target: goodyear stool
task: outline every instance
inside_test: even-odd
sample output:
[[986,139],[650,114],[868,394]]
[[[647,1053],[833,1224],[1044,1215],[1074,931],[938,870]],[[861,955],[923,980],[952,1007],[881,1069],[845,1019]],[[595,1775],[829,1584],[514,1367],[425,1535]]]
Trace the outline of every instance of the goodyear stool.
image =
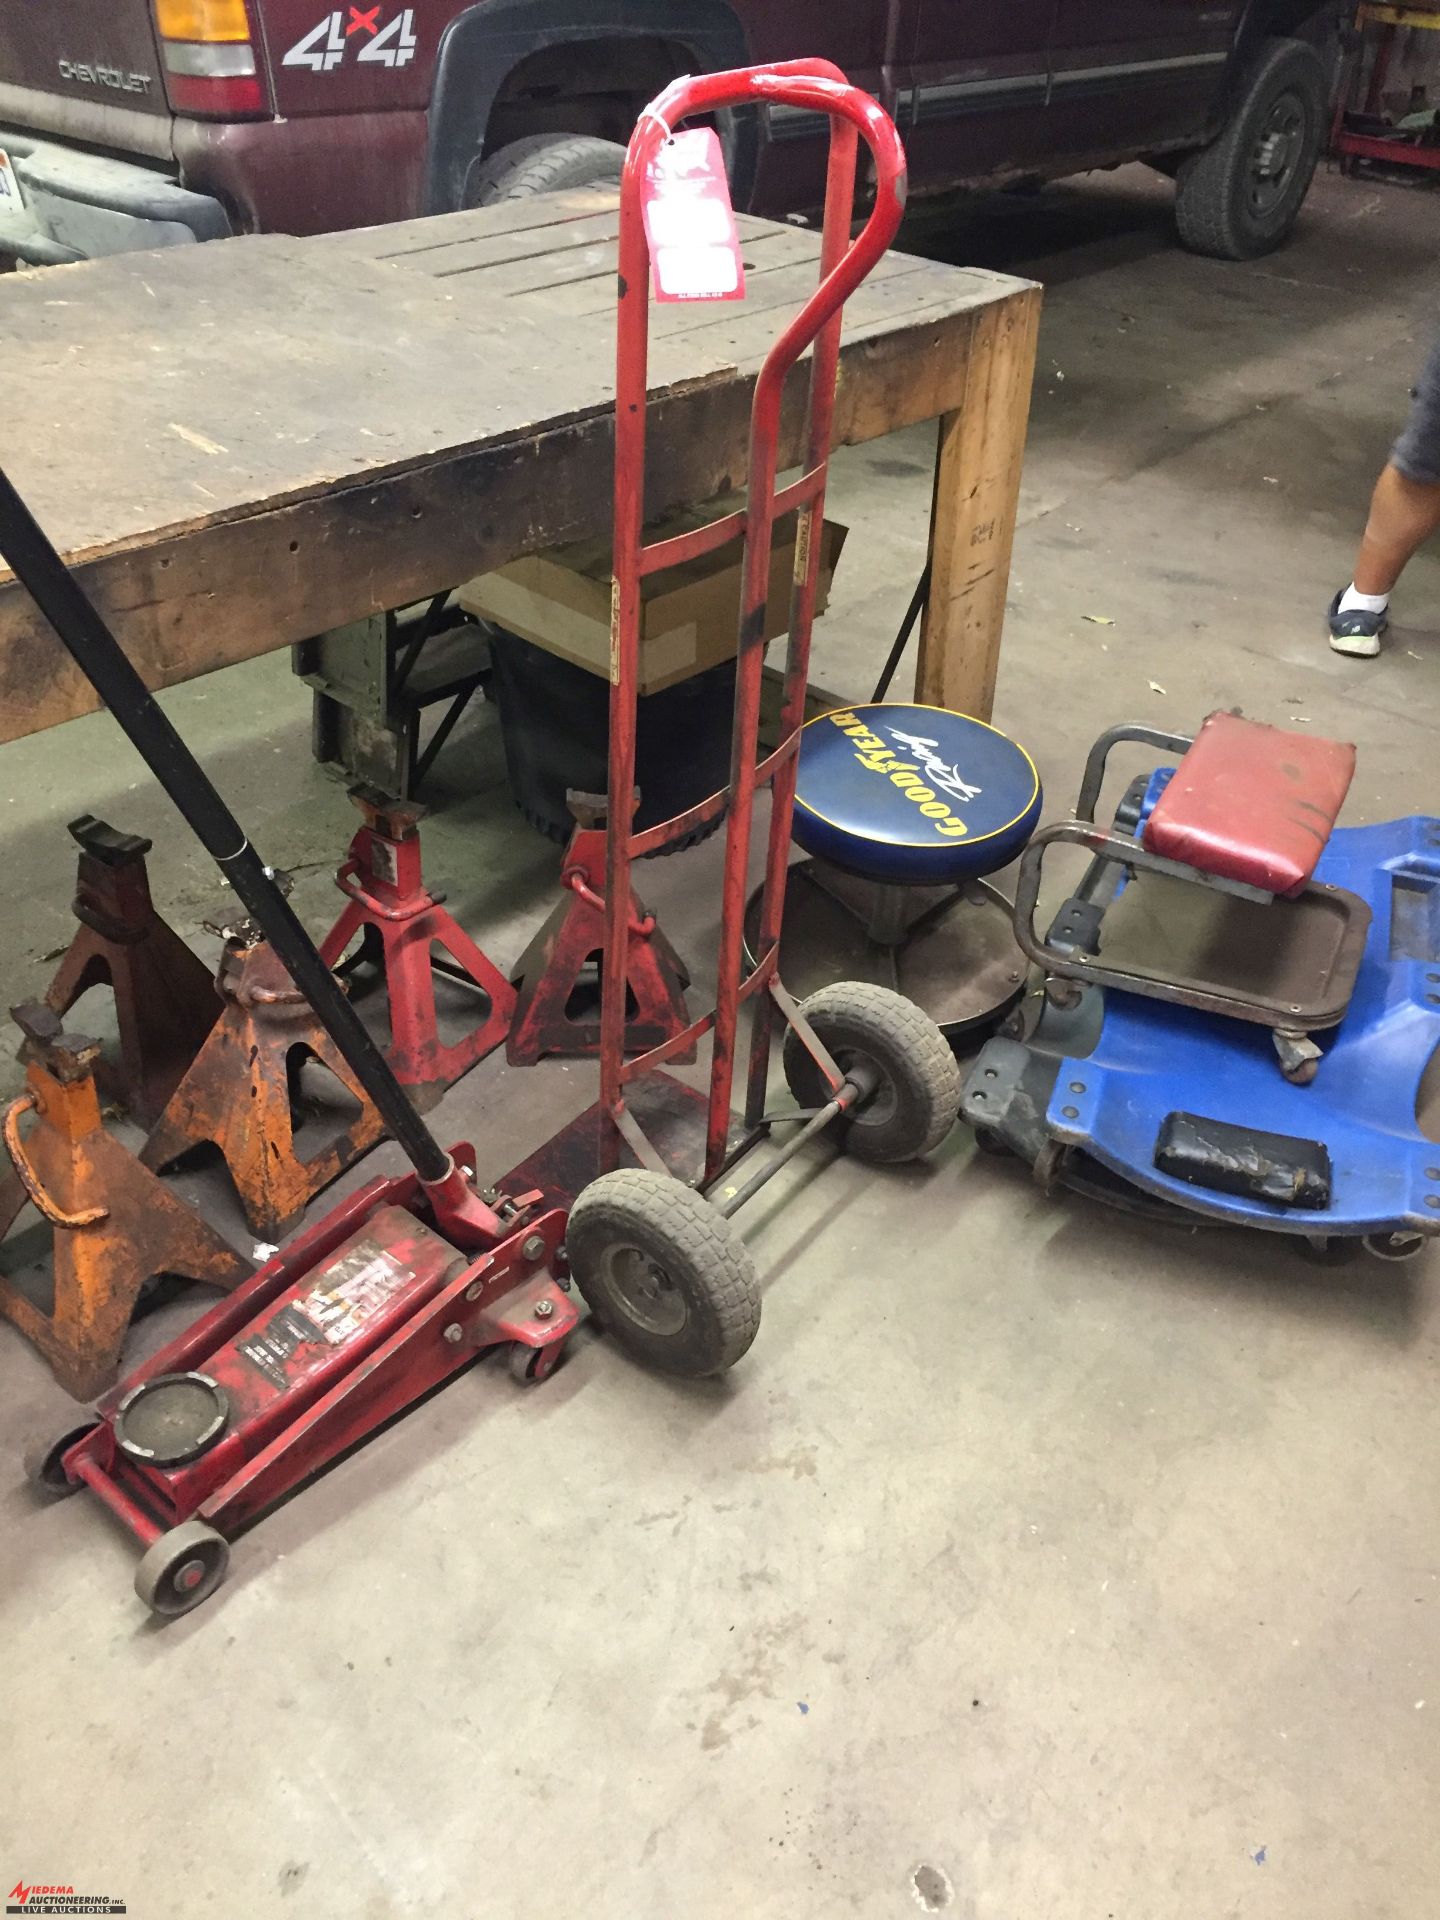
[[[863,978],[893,987],[924,1008],[952,1040],[993,1024],[1021,994],[1026,964],[1013,936],[1011,903],[985,879],[1020,855],[1038,822],[1043,797],[1036,767],[1025,749],[984,722],[946,709],[913,704],[873,703],[820,714],[803,728],[792,836],[811,858],[790,868],[781,936],[781,972],[791,990],[803,996],[832,981]],[[758,893],[747,912],[747,943],[754,955],[760,935]]]

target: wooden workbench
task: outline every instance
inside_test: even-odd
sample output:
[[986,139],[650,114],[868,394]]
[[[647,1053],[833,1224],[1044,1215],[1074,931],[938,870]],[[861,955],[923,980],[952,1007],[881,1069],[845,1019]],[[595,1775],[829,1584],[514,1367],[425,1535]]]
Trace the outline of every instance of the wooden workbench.
[[[534,549],[604,532],[610,520],[615,197],[589,190],[323,238],[256,236],[5,276],[0,287],[0,459],[154,687],[172,684],[432,594]],[[932,417],[939,420],[930,605],[922,635],[919,698],[988,716],[992,703],[1033,364],[1040,291],[1027,281],[890,254],[848,305],[836,418],[836,443],[857,443]],[[652,324],[649,504],[655,512],[722,493],[742,478],[750,381],[783,320],[815,285],[818,236],[745,218],[746,302],[656,307]],[[0,568],[0,741],[52,726],[97,704],[28,599]],[[783,462],[798,458],[804,369],[789,388]]]

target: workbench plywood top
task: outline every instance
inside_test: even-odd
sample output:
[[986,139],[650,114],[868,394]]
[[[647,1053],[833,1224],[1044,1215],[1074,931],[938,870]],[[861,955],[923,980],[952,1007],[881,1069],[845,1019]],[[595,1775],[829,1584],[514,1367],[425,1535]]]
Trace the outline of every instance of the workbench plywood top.
[[[613,400],[616,197],[592,190],[320,238],[257,236],[6,276],[0,283],[0,349],[6,370],[0,460],[70,560],[98,559],[498,444],[521,443],[605,412]],[[742,217],[748,299],[652,309],[651,395],[751,379],[783,322],[815,286],[820,241],[809,232]],[[847,306],[845,341],[850,354],[875,333],[957,319],[1017,291],[1024,282],[890,254]]]

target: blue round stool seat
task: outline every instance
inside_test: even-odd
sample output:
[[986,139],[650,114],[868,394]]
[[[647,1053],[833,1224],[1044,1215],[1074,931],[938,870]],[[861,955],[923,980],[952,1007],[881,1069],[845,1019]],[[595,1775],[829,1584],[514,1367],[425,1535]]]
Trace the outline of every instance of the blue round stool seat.
[[957,712],[920,704],[870,703],[819,715],[802,728],[792,836],[806,851],[857,877],[888,885],[954,885],[995,872],[1020,854],[1038,824],[1043,798],[1037,769],[1025,749],[987,724]]

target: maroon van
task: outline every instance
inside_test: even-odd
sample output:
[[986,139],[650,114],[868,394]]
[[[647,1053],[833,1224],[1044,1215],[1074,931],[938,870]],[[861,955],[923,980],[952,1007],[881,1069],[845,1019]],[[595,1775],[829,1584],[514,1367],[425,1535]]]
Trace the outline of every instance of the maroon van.
[[[1176,179],[1179,235],[1193,249],[1238,259],[1276,247],[1293,227],[1323,142],[1339,6],[1306,0],[470,0],[344,0],[0,0],[0,258],[45,263],[252,231],[310,232],[374,224],[567,185],[613,179],[638,109],[677,73],[823,54],[883,100],[904,133],[915,193],[1046,178],[1140,157]],[[728,115],[722,127],[737,203],[770,216],[806,215],[822,198],[824,129],[816,115],[777,109]]]

